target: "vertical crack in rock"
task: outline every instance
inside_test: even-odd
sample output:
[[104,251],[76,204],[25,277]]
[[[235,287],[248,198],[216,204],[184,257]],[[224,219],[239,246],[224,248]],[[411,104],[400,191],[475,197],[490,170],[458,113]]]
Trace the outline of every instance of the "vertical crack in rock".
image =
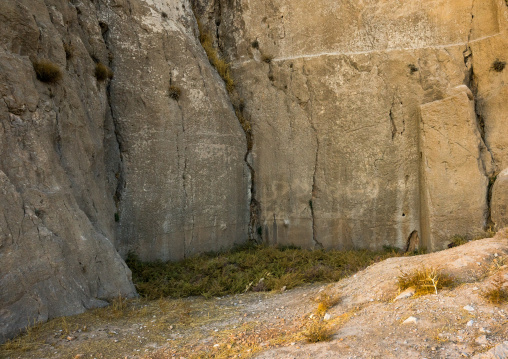
[[397,132],[397,128],[395,122],[393,113],[394,103],[394,98],[392,98],[392,103],[389,111],[389,115],[391,126],[391,130],[392,134],[391,139],[393,140]]
[[[236,88],[230,88],[225,82],[228,98],[234,110],[235,115],[245,135],[247,150],[244,157],[244,161],[250,173],[249,195],[250,199],[249,208],[249,217],[248,234],[249,240],[254,241],[262,244],[263,238],[262,228],[259,224],[259,216],[260,208],[259,203],[256,199],[256,185],[255,187],[256,175],[255,170],[252,164],[252,159],[253,135],[250,120],[246,118],[246,114],[244,110],[245,105]],[[220,2],[215,4],[214,13],[215,20],[214,21],[217,45],[220,51],[223,52],[223,47],[220,40],[219,33],[219,27],[222,21],[222,14]],[[196,3],[192,2],[193,13],[199,30],[199,36],[202,36],[201,32],[202,30],[198,16]]]
[[[114,196],[114,200],[117,212],[119,214],[119,206],[123,192],[125,188],[125,170],[123,154],[125,150],[123,144],[122,136],[121,136],[119,128],[120,126],[118,118],[116,115],[114,107],[112,104],[111,95],[111,86],[113,79],[111,79],[106,86],[106,96],[109,113],[111,117],[115,139],[118,148],[118,166],[115,173],[115,177],[117,181]],[[110,47],[109,36],[109,26],[105,21],[100,21],[98,23],[105,46],[109,54],[112,54]],[[108,56],[108,67],[112,68],[114,56]],[[105,12],[101,10],[101,4],[99,1],[96,5],[97,13],[99,14]]]
[[[478,83],[474,72],[473,53],[469,45],[473,30],[473,25],[475,0],[473,0],[471,8],[471,17],[470,30],[468,35],[468,39],[465,50],[463,52],[464,61],[467,71],[467,75],[465,81],[466,85],[471,89],[473,95],[474,107],[478,130],[481,137],[481,141],[479,151],[480,153],[479,160],[485,176],[489,179],[486,192],[487,192],[487,207],[485,213],[485,225],[484,229],[488,230],[492,228],[494,224],[491,218],[491,209],[492,187],[496,177],[496,173],[494,165],[493,155],[486,139],[485,126],[485,120],[482,113],[481,99],[478,98]],[[486,160],[490,161],[490,165],[486,163]]]
[[[320,248],[325,247],[318,241],[316,232],[315,209],[315,199],[317,196],[318,189],[317,187],[316,180],[318,168],[319,152],[320,146],[319,135],[313,119],[313,111],[312,96],[313,92],[309,91],[308,111],[309,121],[311,127],[315,135],[316,141],[316,150],[315,155],[313,176],[312,181],[311,198],[309,204],[311,212],[312,226],[312,239],[315,247]],[[306,78],[306,84],[308,89],[310,89],[309,80],[310,79]]]

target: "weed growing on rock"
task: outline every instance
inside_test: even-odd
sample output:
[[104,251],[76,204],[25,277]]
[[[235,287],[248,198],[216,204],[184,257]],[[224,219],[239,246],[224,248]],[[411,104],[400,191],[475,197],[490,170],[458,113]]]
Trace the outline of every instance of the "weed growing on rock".
[[408,66],[410,70],[411,74],[413,74],[413,73],[418,71],[419,69],[413,64],[409,64]]
[[492,65],[491,67],[494,71],[498,72],[502,72],[504,69],[506,65],[506,62],[502,61],[501,61],[498,59],[496,59]]
[[437,294],[437,290],[442,288],[451,287],[454,283],[452,278],[448,275],[435,268],[430,267],[428,268],[424,267],[424,268],[415,270],[408,273],[402,273],[398,278],[398,286],[400,291],[413,287],[415,288],[415,296],[419,296],[432,293]]
[[73,58],[74,54],[74,47],[72,44],[68,43],[63,43],[63,47],[66,55],[66,59],[68,60],[72,58]]
[[132,252],[127,259],[127,263],[133,273],[133,280],[140,295],[152,299],[170,296],[175,298],[200,295],[207,298],[245,292],[247,290],[267,291],[293,288],[304,283],[325,282],[337,281],[380,260],[398,255],[394,253],[374,252],[364,250],[346,251],[305,250],[291,247],[281,249],[267,246],[250,245],[222,253],[214,253],[204,254],[178,262],[157,262],[149,263],[141,262]]
[[181,93],[181,89],[178,87],[173,85],[169,87],[169,97],[177,101],[179,100]]
[[264,62],[268,64],[270,64],[274,57],[270,55],[263,55],[261,59]]
[[41,60],[33,62],[33,66],[38,80],[42,82],[49,83],[55,83],[59,81],[62,77],[62,73],[58,65],[53,63],[48,60]]
[[109,79],[113,78],[113,72],[105,65],[100,62],[99,61],[96,65],[95,70],[95,76],[98,81],[106,81],[104,80]]
[[217,50],[213,45],[212,37],[203,29],[201,22],[197,19],[198,29],[200,34],[199,39],[203,48],[206,53],[210,63],[214,66],[226,85],[227,90],[231,93],[234,89],[234,81],[231,74],[230,64],[220,57]]

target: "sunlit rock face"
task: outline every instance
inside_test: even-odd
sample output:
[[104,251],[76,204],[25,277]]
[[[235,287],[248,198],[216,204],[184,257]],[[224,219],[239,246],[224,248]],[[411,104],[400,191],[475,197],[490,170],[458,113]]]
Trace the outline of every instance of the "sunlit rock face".
[[293,243],[308,247],[379,249],[383,246],[410,247],[411,233],[418,232],[418,246],[434,250],[445,247],[453,235],[475,236],[490,224],[488,189],[489,183],[508,161],[506,86],[508,70],[495,69],[495,61],[507,62],[507,26],[508,8],[505,1],[306,1],[204,1],[196,0],[194,4],[200,19],[216,37],[216,42],[233,65],[235,78],[253,128],[252,160],[255,171],[255,197],[259,205],[259,230],[266,242],[284,244]]

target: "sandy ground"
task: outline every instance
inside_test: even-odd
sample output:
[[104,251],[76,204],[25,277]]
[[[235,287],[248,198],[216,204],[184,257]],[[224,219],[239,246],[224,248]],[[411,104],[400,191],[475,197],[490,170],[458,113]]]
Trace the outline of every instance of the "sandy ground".
[[[287,291],[274,293],[249,293],[208,300],[193,298],[183,300],[133,301],[127,303],[119,301],[109,308],[89,312],[79,316],[56,319],[31,330],[25,335],[0,349],[0,358],[234,358],[406,358],[508,358],[508,304],[490,304],[482,295],[496,279],[508,287],[508,231],[502,231],[493,238],[475,241],[444,251],[420,256],[390,258],[337,283],[325,285],[310,285]],[[443,289],[434,294],[395,300],[398,294],[397,279],[403,271],[407,273],[424,267],[438,268],[452,277],[456,284],[451,288]],[[324,313],[326,320],[320,323],[332,334],[330,341],[308,343],[306,335],[310,324],[319,317],[316,311],[325,294],[338,299],[338,303]]]

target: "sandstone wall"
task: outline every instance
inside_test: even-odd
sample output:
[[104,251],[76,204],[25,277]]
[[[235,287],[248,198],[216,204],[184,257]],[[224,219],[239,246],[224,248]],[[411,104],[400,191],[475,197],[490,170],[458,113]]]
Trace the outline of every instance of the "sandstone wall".
[[[218,45],[233,64],[238,89],[245,102],[245,111],[253,126],[252,158],[256,176],[255,193],[260,210],[258,227],[268,243],[293,243],[307,247],[362,248],[379,248],[384,245],[406,249],[412,232],[417,231],[422,245],[432,249],[444,248],[453,234],[473,236],[489,225],[488,179],[507,166],[506,70],[497,71],[492,68],[496,60],[505,61],[508,8],[504,0],[477,1],[372,1],[368,2],[283,0],[205,1],[195,0],[194,5],[201,20],[215,37]],[[466,85],[473,93],[471,102],[465,101],[449,110],[444,122],[445,131],[431,133],[425,126],[425,110],[437,106],[446,111],[455,87]],[[472,222],[462,220],[441,230],[436,229],[461,217],[456,211],[469,199],[466,218],[475,218]],[[460,201],[453,203],[442,200],[440,204],[428,202],[444,193]],[[431,174],[423,159],[436,162],[438,174]],[[441,116],[436,113],[433,121],[439,122]],[[474,181],[468,183],[469,170]]]

